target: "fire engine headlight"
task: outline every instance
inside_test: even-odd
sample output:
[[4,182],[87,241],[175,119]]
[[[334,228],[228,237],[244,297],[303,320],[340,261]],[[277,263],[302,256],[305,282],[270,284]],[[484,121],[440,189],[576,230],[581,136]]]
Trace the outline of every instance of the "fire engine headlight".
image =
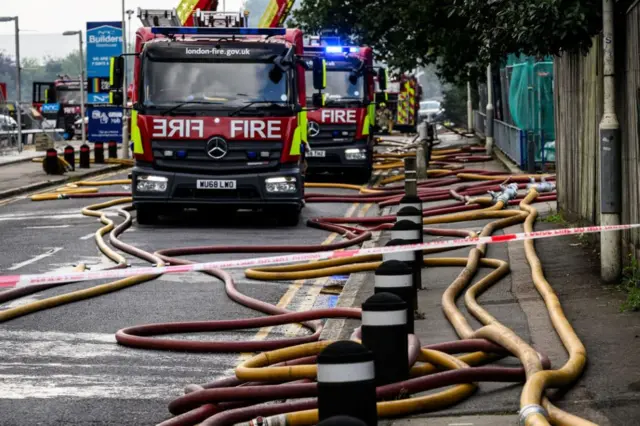
[[297,181],[295,177],[275,177],[265,179],[266,191],[270,193],[296,193],[297,189],[296,183]]
[[136,187],[138,192],[163,192],[167,190],[168,184],[168,180],[166,177],[149,175],[137,176],[137,183]]
[[355,149],[351,148],[353,149],[347,149],[345,150],[345,154],[346,160],[366,160],[367,156],[367,153],[365,149]]

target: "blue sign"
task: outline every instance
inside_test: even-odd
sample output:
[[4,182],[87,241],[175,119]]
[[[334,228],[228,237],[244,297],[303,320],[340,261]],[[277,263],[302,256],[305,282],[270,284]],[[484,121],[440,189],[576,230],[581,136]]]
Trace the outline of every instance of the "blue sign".
[[111,141],[122,142],[123,112],[122,108],[114,107],[90,107],[88,110],[88,122],[87,139],[92,142],[107,142]]
[[120,56],[123,52],[123,45],[122,22],[87,22],[86,38],[87,52],[87,75],[89,78],[96,77],[108,78],[110,73],[110,58],[114,56]]
[[109,104],[109,93],[88,93],[87,96],[87,103],[90,104]]
[[60,108],[60,104],[58,103],[51,103],[47,104],[43,104],[42,107],[42,112],[45,113],[55,113],[59,112]]

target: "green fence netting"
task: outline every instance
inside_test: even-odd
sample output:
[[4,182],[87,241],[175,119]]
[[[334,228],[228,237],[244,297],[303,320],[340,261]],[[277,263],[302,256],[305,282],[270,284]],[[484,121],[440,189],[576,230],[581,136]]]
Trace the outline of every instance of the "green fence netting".
[[[509,110],[515,125],[529,134],[535,135],[538,146],[536,161],[555,161],[555,137],[553,91],[554,87],[553,80],[553,59],[549,57],[539,59],[523,55],[509,55],[505,68],[510,69],[509,94]],[[540,142],[544,143],[544,152],[540,147]]]

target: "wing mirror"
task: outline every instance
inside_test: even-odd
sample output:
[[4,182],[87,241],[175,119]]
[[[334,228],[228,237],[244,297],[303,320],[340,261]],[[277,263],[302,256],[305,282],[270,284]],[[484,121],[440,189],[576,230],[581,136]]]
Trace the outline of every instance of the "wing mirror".
[[313,72],[312,70],[313,78],[313,85],[314,89],[318,90],[322,90],[326,88],[326,61],[323,59],[316,56],[313,60]]
[[379,68],[378,73],[378,84],[380,91],[384,91],[387,89],[388,77],[387,69],[385,68]]
[[295,56],[294,48],[290,47],[284,55],[278,56],[274,59],[274,67],[270,70],[269,75],[270,80],[274,83],[279,83],[284,75],[290,68],[294,62]]
[[120,56],[115,57],[111,57],[110,64],[110,78],[109,80],[111,89],[119,89],[122,87],[124,76],[125,71],[124,62],[124,57]]
[[320,108],[324,106],[324,95],[321,93],[314,93],[312,96],[312,105],[317,108]]

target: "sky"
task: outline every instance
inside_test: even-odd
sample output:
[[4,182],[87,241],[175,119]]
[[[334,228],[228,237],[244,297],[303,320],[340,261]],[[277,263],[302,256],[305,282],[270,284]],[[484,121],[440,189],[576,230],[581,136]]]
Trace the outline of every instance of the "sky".
[[[39,58],[46,56],[56,57],[63,56],[78,48],[78,38],[61,36],[62,32],[69,30],[85,30],[87,21],[116,21],[121,20],[121,0],[1,0],[3,4],[0,8],[0,16],[18,16],[21,30],[21,56]],[[153,9],[169,9],[177,7],[181,0],[125,0],[125,8],[137,11],[137,7]],[[13,57],[15,51],[14,30],[14,22],[0,23],[0,51],[4,51]],[[218,7],[221,11],[223,1],[227,11],[240,10],[245,0],[221,0]],[[132,32],[142,25],[134,13],[131,18]]]

